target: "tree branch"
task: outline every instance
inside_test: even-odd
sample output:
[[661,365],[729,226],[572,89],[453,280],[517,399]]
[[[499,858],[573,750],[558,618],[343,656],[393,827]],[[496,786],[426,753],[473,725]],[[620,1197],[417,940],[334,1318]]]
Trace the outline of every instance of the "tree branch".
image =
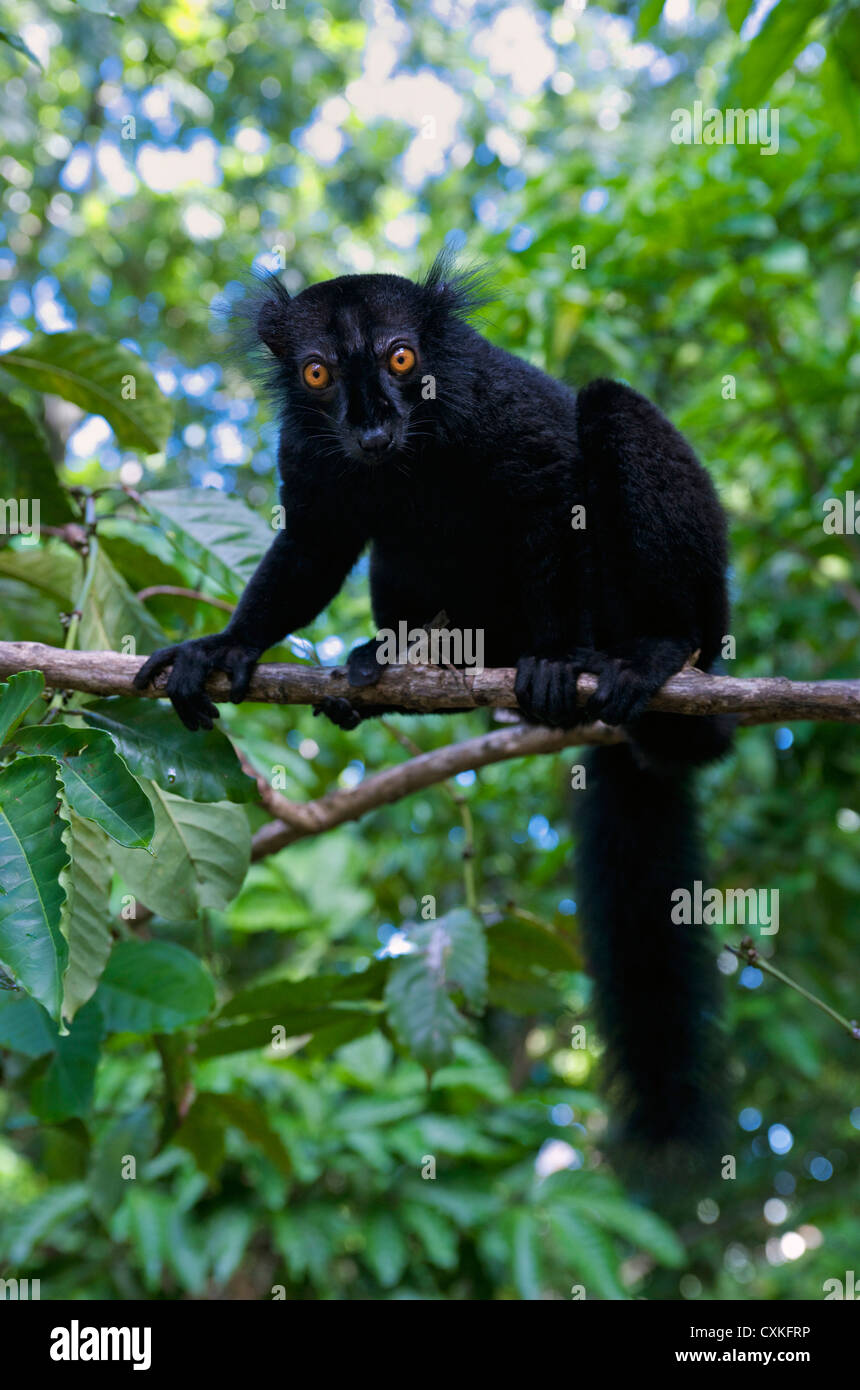
[[[515,708],[514,670],[502,668],[477,671],[440,667],[403,666],[386,668],[377,686],[358,689],[349,685],[346,669],[266,663],[257,668],[247,697],[250,701],[287,704],[316,704],[328,696],[345,696],[356,706],[386,704],[416,713],[486,707]],[[689,714],[737,713],[745,725],[797,720],[860,722],[860,680],[792,681],[780,676],[743,678],[710,675],[687,668],[668,680],[649,705],[652,710]],[[154,698],[164,695],[167,677],[164,672],[145,693],[134,690],[132,679],[144,659],[108,651],[92,652],[68,651],[38,643],[0,642],[0,678],[27,669],[41,669],[49,686],[102,695],[120,694]],[[214,700],[229,701],[229,677],[217,672],[206,686]],[[583,674],[579,683],[581,697],[586,698],[596,689],[597,677]]]
[[624,741],[624,735],[599,723],[588,727],[566,731],[526,725],[513,725],[412,757],[404,762],[368,776],[354,788],[333,790],[317,800],[304,803],[293,802],[269,786],[265,779],[240,755],[244,770],[255,777],[263,804],[276,819],[256,832],[252,845],[252,859],[258,860],[299,839],[324,832],[459,773],[509,759],[538,754],[553,753],[570,746],[589,744],[611,744]]

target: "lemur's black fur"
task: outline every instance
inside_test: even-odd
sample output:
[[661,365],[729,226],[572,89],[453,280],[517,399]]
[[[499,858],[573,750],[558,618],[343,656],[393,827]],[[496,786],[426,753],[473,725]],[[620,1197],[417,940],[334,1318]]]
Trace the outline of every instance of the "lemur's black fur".
[[[669,894],[700,876],[687,769],[722,755],[731,741],[731,720],[644,713],[653,694],[696,652],[699,668],[710,669],[728,627],[725,521],[711,482],[684,439],[652,403],[624,384],[598,379],[577,393],[484,339],[466,320],[477,298],[475,277],[455,270],[443,255],[420,284],[392,275],[351,275],[311,286],[292,299],[274,278],[252,311],[257,333],[274,356],[281,413],[279,464],[286,521],[252,578],[225,631],[155,652],[136,678],[139,686],[170,664],[167,692],[188,728],[208,728],[218,713],[203,687],[213,668],[232,675],[232,700],[243,700],[256,662],[267,648],[311,622],[336,594],[364,546],[370,542],[372,612],[379,628],[422,627],[444,610],[449,628],[483,629],[487,666],[517,666],[517,701],[528,719],[565,728],[593,718],[625,728],[629,743],[594,750],[578,817],[577,854],[581,916],[616,1109],[630,1151],[704,1148],[713,1136],[718,1069],[717,973],[704,929],[671,924]],[[379,675],[374,641],[353,651],[348,664],[354,685],[372,685]],[[581,672],[597,673],[599,685],[583,710],[576,707],[576,679]],[[345,728],[362,717],[345,701],[333,701],[322,710]],[[585,507],[585,529],[572,525],[574,507]]]

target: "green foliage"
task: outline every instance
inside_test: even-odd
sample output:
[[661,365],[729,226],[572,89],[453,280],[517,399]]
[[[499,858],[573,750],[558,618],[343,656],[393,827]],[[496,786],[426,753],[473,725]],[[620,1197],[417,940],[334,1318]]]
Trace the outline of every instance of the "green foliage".
[[58,878],[68,859],[63,840],[63,818],[58,813],[59,801],[57,765],[51,757],[23,757],[0,771],[0,880],[4,889],[0,899],[0,960],[15,973],[29,993],[57,1018],[62,998],[62,973],[67,961],[67,947],[60,931],[63,894]]
[[55,468],[42,435],[28,413],[7,397],[0,393],[0,494],[4,498],[33,496],[39,499],[40,521],[49,523],[64,522],[73,518],[74,512],[67,494],[59,485]]
[[44,687],[44,677],[40,671],[27,671],[12,675],[7,681],[0,683],[0,746],[6,743],[20,723],[27,711]]
[[129,847],[150,845],[154,830],[154,815],[144,792],[118,755],[113,740],[103,731],[74,729],[66,725],[54,723],[48,726],[32,726],[22,731],[15,740],[23,753],[48,755],[56,760],[59,774],[70,808],[83,818],[92,821],[117,843]]
[[404,933],[413,953],[396,962],[386,988],[386,999],[392,1025],[399,1038],[417,1060],[431,1070],[451,1060],[454,1038],[463,1031],[464,1021],[449,997],[452,989],[461,990],[467,1004],[476,1012],[482,1010],[486,1001],[487,956],[483,925],[477,915],[464,909],[458,909],[437,920],[411,925]]
[[71,332],[36,335],[25,346],[3,354],[0,368],[36,391],[54,393],[92,413],[105,416],[121,444],[150,453],[163,449],[169,431],[171,412],[149,371],[140,359],[111,339],[84,332]]
[[165,941],[125,941],[117,944],[99,985],[97,996],[107,1031],[123,1033],[170,1033],[199,1021],[211,1011],[214,1001],[212,982],[207,970],[192,953],[173,943]]
[[201,575],[211,580],[221,592],[234,598],[239,596],[275,534],[241,501],[214,491],[176,489],[148,492],[143,496],[143,505],[156,522],[162,526],[168,538]]
[[171,706],[165,702],[144,703],[127,697],[93,702],[82,712],[86,723],[109,734],[122,757],[136,776],[156,782],[163,790],[179,793],[187,799],[202,802],[222,801],[246,802],[253,797],[255,789],[253,783],[242,770],[235,751],[226,737],[217,729],[191,734],[176,718]]

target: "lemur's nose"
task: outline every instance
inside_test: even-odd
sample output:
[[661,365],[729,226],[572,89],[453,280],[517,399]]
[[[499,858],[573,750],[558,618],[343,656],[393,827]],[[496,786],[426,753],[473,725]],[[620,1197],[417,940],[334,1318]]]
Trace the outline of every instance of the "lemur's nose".
[[384,426],[375,426],[361,432],[358,437],[358,441],[362,450],[375,457],[379,457],[389,449],[392,442],[391,430]]

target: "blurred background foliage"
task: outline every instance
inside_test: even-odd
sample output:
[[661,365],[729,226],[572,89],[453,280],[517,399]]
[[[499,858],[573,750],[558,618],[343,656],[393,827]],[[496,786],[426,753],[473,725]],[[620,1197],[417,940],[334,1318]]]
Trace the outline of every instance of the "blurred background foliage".
[[[72,328],[118,340],[148,362],[173,414],[169,443],[156,455],[121,441],[101,416],[27,386],[0,362],[0,389],[38,421],[64,484],[96,490],[105,581],[128,599],[123,612],[81,627],[79,645],[134,631],[143,649],[224,625],[218,607],[141,589],[178,583],[233,603],[240,586],[172,547],[157,516],[139,511],[124,492],[193,485],[240,498],[266,518],[275,493],[276,416],[222,336],[223,316],[251,268],[283,265],[288,288],[354,270],[417,274],[444,242],[491,263],[498,295],[479,324],[490,337],[574,384],[608,373],[651,395],[691,439],[715,478],[732,520],[735,674],[817,679],[856,675],[860,535],[824,533],[822,503],[857,486],[859,24],[856,4],[683,0],[598,5],[456,0],[310,4],[0,0],[0,352]],[[590,1298],[821,1298],[823,1281],[855,1267],[859,1238],[857,1043],[792,991],[726,957],[737,1173],[656,1216],[633,1185],[623,1189],[601,1149],[606,1113],[595,1091],[600,1041],[571,1047],[571,1027],[588,1019],[588,980],[580,968],[565,796],[573,754],[500,765],[457,779],[474,823],[479,901],[491,904],[487,1012],[463,1021],[448,1063],[429,1077],[381,1010],[382,985],[427,894],[444,914],[464,904],[462,811],[440,787],[261,862],[195,901],[190,921],[158,916],[117,945],[101,986],[62,1039],[35,1002],[0,994],[0,1274],[42,1278],[42,1297],[265,1297],[360,1298],[566,1298],[581,1284]],[[855,1013],[860,751],[848,725],[746,730],[732,759],[703,778],[714,884],[778,888],[781,931],[762,943],[785,970],[850,1018]],[[404,756],[391,730],[373,722],[347,736],[298,709],[224,706],[222,725],[259,769],[280,769],[287,796],[311,799]],[[0,549],[2,636],[61,643],[81,559],[50,536],[37,547]],[[673,143],[673,112],[697,103],[779,111],[779,148]],[[279,656],[336,663],[371,627],[364,560],[328,612]],[[399,725],[424,749],[481,731],[479,714]],[[216,800],[205,799],[238,842],[266,819],[261,808]],[[136,999],[127,982],[162,970],[186,982],[173,1003]],[[113,912],[143,872],[130,849],[113,856]],[[291,1036],[282,1052],[263,1046],[273,1017]],[[122,1180],[123,1155],[137,1158],[137,1181]]]

